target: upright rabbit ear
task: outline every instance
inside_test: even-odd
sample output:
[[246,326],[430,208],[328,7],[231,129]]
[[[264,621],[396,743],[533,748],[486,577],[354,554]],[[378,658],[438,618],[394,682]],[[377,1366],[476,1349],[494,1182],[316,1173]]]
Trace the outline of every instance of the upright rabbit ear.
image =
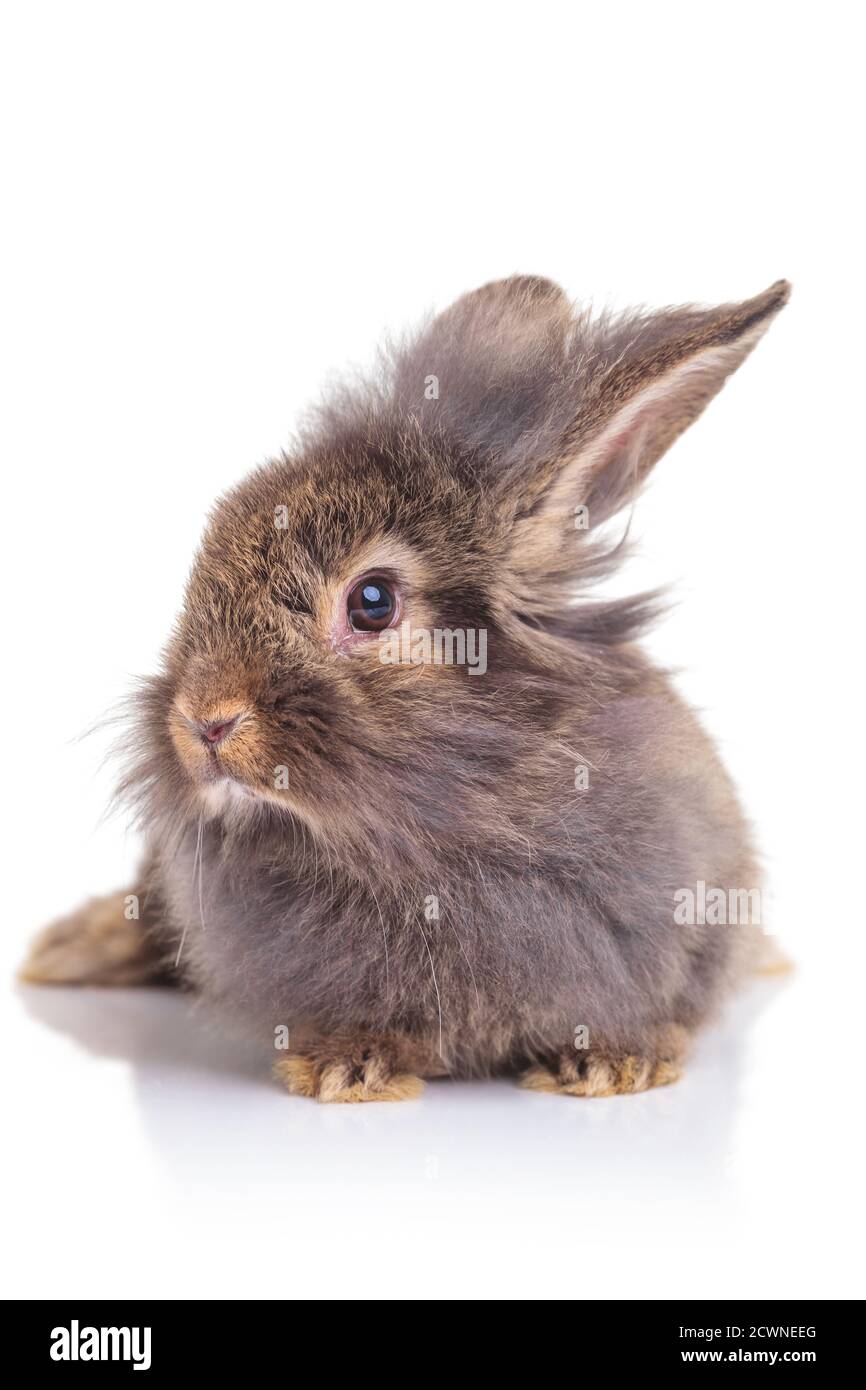
[[691,424],[755,345],[789,297],[790,286],[782,280],[745,303],[708,309],[684,308],[590,324],[577,320],[561,356],[551,364],[549,389],[536,428],[524,436],[523,459],[511,454],[498,481],[513,517],[513,567],[518,575],[549,573],[563,578],[580,564],[581,529],[605,521],[628,500],[666,449]]
[[395,360],[392,390],[402,412],[419,418],[425,426],[438,428],[467,448],[503,462],[543,411],[551,385],[551,369],[562,359],[572,320],[571,306],[563,291],[550,280],[531,276],[516,276],[486,285],[462,297],[431,321],[410,345],[403,345]]

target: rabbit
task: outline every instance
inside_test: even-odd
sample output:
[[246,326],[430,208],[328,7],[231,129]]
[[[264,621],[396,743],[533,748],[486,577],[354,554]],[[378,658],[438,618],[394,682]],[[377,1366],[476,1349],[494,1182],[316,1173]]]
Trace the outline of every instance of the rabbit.
[[130,985],[173,979],[193,989],[230,1027],[244,1028],[278,1053],[273,1072],[291,1093],[328,1102],[396,1101],[418,1096],[427,1077],[515,1076],[530,1090],[587,1098],[636,1093],[677,1080],[695,1034],[757,960],[755,924],[679,921],[677,908],[696,884],[726,896],[761,888],[756,853],[734,790],[699,720],[637,642],[659,605],[654,597],[587,599],[587,589],[620,561],[622,546],[603,525],[630,503],[651,469],[750,352],[790,295],[784,280],[744,303],[592,316],[547,279],[516,275],[473,291],[381,355],[375,374],[334,390],[303,422],[292,450],[255,470],[213,508],[159,672],[133,698],[122,789],[147,837],[140,882],[50,927],[35,941],[22,973],[30,981]]

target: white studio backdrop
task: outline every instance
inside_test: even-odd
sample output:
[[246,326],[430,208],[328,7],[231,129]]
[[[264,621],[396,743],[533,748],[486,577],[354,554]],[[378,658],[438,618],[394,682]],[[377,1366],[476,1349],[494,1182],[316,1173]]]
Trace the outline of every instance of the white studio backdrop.
[[[640,550],[618,588],[672,584],[673,610],[649,640],[716,735],[756,825],[771,879],[772,928],[801,968],[776,1033],[761,1024],[774,1060],[730,1147],[745,1211],[777,1183],[777,1216],[801,1203],[807,1172],[782,1160],[801,1143],[801,1164],[821,1165],[820,1124],[841,1168],[822,1199],[845,1211],[861,1123],[847,1101],[846,1067],[855,1068],[863,915],[857,884],[862,844],[862,244],[858,12],[847,4],[463,5],[77,4],[4,5],[0,30],[2,369],[5,635],[3,802],[7,862],[3,973],[7,982],[33,930],[90,894],[123,885],[135,866],[138,843],[119,820],[101,819],[114,780],[108,729],[78,741],[158,659],[210,502],[251,467],[286,445],[300,413],[333,374],[370,361],[377,341],[482,282],[518,271],[547,275],[598,307],[744,299],[782,276],[793,280],[793,300],[751,358],[659,467],[631,522]],[[57,1133],[47,1103],[58,1070],[82,1104],[100,1084],[94,1059],[26,1015],[16,995],[3,1006],[13,1099],[20,1111],[10,1175],[18,1274],[27,1293],[67,1292],[62,1275],[99,1294],[111,1265],[120,1291],[297,1295],[298,1275],[280,1281],[265,1256],[266,1200],[246,1227],[241,1204],[259,1169],[243,1146],[212,1204],[230,1207],[235,1272],[213,1275],[202,1213],[197,1256],[165,1275],[173,1243],[147,1245],[133,1277],[130,1254],[100,1241],[42,1272],[28,1223]],[[843,1291],[854,1277],[853,1255],[821,1242],[826,1222],[808,1226],[802,1286],[792,1275],[791,1234],[712,1256],[690,1248],[696,1213],[679,1206],[656,1294],[679,1294],[688,1267],[695,1295],[721,1292],[748,1265],[754,1293]],[[185,1138],[173,1130],[156,1168],[124,1062],[110,1064],[111,1123],[96,1120],[93,1144],[73,1143],[60,1202],[104,1184],[122,1202],[127,1176],[149,1212],[188,1199],[212,1149],[184,1175],[184,1200],[167,1194]],[[659,1233],[633,1235],[634,1190],[608,1193],[591,1238],[606,1294],[646,1292],[646,1250]],[[549,1291],[580,1257],[538,1230],[515,1162],[498,1199],[543,1244],[543,1274],[508,1264],[510,1287],[522,1297]],[[423,1227],[431,1258],[416,1286],[448,1298],[472,1203]],[[490,1209],[470,1281],[505,1293],[497,1266],[510,1239]],[[302,1131],[324,1147],[371,1133],[305,1113]],[[459,1169],[480,1127],[454,1122],[449,1145]],[[321,1230],[340,1246],[327,1210],[301,1223],[307,1255]],[[342,1282],[320,1254],[310,1258],[319,1293]],[[237,1082],[231,1097],[255,1131],[257,1101]],[[377,1182],[360,1156],[354,1168],[362,1206]],[[643,1250],[628,1274],[621,1256]],[[695,1138],[677,1126],[679,1150]]]

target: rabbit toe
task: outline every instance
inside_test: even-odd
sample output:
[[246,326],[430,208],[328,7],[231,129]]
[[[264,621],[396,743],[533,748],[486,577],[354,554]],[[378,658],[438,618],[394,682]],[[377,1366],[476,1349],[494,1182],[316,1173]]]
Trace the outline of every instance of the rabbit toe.
[[673,1024],[659,1035],[658,1043],[648,1054],[589,1052],[583,1055],[573,1050],[527,1070],[520,1079],[520,1084],[527,1089],[554,1094],[562,1094],[593,1098],[636,1093],[671,1084],[680,1078],[687,1039],[685,1031]]
[[316,1099],[324,1103],[349,1103],[398,1101],[416,1098],[424,1091],[424,1084],[417,1076],[395,1070],[384,1054],[366,1049],[354,1055],[336,1056],[305,1054],[292,1054],[275,1062],[274,1075],[286,1086],[290,1093]]

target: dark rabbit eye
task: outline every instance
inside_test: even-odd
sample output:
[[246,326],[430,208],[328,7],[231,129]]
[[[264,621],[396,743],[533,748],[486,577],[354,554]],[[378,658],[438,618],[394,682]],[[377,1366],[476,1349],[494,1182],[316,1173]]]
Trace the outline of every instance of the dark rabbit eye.
[[385,580],[377,576],[367,576],[359,581],[350,591],[347,601],[347,609],[350,625],[357,631],[381,631],[388,627],[396,615],[397,603],[393,587]]

